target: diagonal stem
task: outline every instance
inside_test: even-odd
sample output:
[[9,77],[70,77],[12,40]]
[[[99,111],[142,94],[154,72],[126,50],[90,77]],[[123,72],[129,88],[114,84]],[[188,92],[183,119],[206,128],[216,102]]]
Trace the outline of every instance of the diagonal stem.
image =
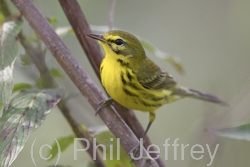
[[[86,98],[92,107],[96,110],[98,107],[98,102],[105,100],[104,96],[100,92],[100,91],[77,61],[72,54],[65,45],[55,32],[43,15],[41,14],[30,0],[12,0],[12,1],[29,23],[43,41],[65,71],[80,91]],[[108,108],[103,108],[99,115],[114,135],[118,138],[120,138],[120,142],[123,147],[126,151],[128,153],[136,147],[139,141],[125,123],[116,112],[110,107],[106,107]],[[135,161],[136,166],[145,167],[155,167],[159,165],[153,160],[149,161],[143,158]],[[143,156],[147,156],[145,149],[143,149]]]
[[[29,42],[27,40],[21,31],[18,36],[20,40],[20,42],[24,48],[27,54],[38,70],[40,74],[40,76],[43,80],[44,81],[42,87],[45,88],[54,88],[58,87],[58,86],[53,77],[49,74],[49,69],[46,64],[44,58],[44,54],[42,50],[41,49],[37,49]],[[72,130],[78,138],[84,138],[88,140],[89,142],[89,148],[91,148],[87,150],[88,153],[92,158],[94,162],[97,167],[105,167],[102,160],[99,155],[98,153],[94,161],[93,156],[93,142],[91,137],[82,129],[81,124],[78,123],[71,114],[71,112],[64,99],[60,99],[62,100],[58,103],[58,106],[60,110],[69,124]],[[2,13],[6,16],[12,15],[5,1],[4,0],[0,0],[1,7]],[[86,143],[82,140],[80,140],[80,144],[81,143],[83,147],[86,147]]]
[[[75,33],[80,43],[94,70],[96,74],[99,78],[100,80],[100,70],[99,72],[101,60],[103,59],[103,55],[98,44],[95,40],[88,40],[87,36],[84,34],[91,33],[91,31],[88,23],[85,17],[85,16],[76,0],[59,0],[60,3],[71,25],[75,32],[79,33]],[[142,126],[132,110],[126,108],[117,103],[113,103],[116,110],[126,123],[131,129],[137,137],[137,138],[141,138],[144,134],[144,130]],[[166,166],[163,159],[159,157],[159,158],[155,160],[157,161],[158,165],[162,167],[166,167]],[[147,147],[152,144],[148,136],[145,136],[145,140],[144,144],[146,148]],[[153,157],[155,157],[159,154],[155,153],[154,153],[149,154]],[[152,148],[151,146],[151,151],[156,151],[153,146]]]

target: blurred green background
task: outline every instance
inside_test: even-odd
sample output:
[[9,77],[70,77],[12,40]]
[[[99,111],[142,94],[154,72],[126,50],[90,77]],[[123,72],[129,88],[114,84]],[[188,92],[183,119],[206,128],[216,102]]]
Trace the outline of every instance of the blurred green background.
[[[191,99],[184,99],[172,104],[166,105],[157,111],[157,117],[148,134],[154,144],[160,146],[162,159],[166,154],[163,146],[165,139],[170,138],[171,145],[175,138],[179,138],[178,144],[190,144],[185,150],[185,158],[181,161],[181,148],[177,150],[178,159],[174,161],[173,147],[169,147],[167,165],[182,167],[190,166],[194,167],[207,166],[210,162],[208,151],[204,149],[205,155],[201,160],[193,160],[190,155],[190,147],[195,144],[209,145],[213,152],[217,143],[219,147],[211,167],[234,166],[248,167],[250,163],[249,153],[250,149],[249,142],[217,137],[205,132],[205,128],[215,128],[232,126],[249,120],[250,107],[249,100],[249,91],[250,51],[250,0],[177,0],[173,1],[131,0],[129,1],[117,1],[115,11],[114,26],[118,28],[132,33],[149,41],[163,51],[175,56],[179,56],[184,66],[186,74],[182,76],[166,62],[149,53],[147,55],[162,68],[169,72],[181,85],[201,90],[215,94],[230,103],[230,107],[223,107],[213,104]],[[59,111],[55,109],[50,113],[42,126],[32,134],[23,150],[12,166],[16,167],[23,166],[34,166],[30,157],[30,151],[32,143],[35,138],[34,156],[37,166],[55,165],[56,160],[46,162],[39,157],[39,148],[44,144],[52,144],[56,138],[73,134],[71,130]],[[95,117],[91,107],[81,95],[66,75],[65,79],[60,79],[58,83],[71,94],[79,94],[79,96],[69,101],[74,115],[81,123],[90,127],[104,124],[99,117]],[[110,0],[80,0],[79,3],[90,25],[108,25],[110,5]],[[52,16],[58,18],[57,27],[70,25],[67,20],[58,2],[49,0],[35,0],[34,3],[45,16]],[[101,88],[100,84],[74,35],[67,35],[63,40],[95,82]],[[89,161],[88,155],[83,152],[79,152],[76,160],[74,160],[73,145],[67,151],[63,152],[59,161],[60,165],[81,166],[86,166]],[[34,70],[22,68],[18,60],[15,71],[15,82],[33,82]],[[48,52],[47,59],[49,67],[60,68],[55,59]],[[146,127],[148,120],[148,114],[136,112],[142,125]],[[32,29],[26,24],[24,30],[26,34],[32,33]],[[49,149],[45,148],[43,152],[44,158]],[[12,5],[10,1],[8,1],[14,12],[18,12]]]

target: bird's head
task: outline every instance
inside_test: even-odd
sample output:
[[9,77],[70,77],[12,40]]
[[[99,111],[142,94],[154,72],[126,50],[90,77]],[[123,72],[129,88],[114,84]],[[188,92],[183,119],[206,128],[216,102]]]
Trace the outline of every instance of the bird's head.
[[101,35],[97,34],[88,34],[86,35],[90,37],[97,40],[103,47],[107,57],[110,56],[113,58],[119,58],[126,61],[126,59],[131,59],[128,61],[137,61],[141,60],[146,57],[145,52],[139,40],[133,35],[127,32],[122,31],[118,30],[112,30]]

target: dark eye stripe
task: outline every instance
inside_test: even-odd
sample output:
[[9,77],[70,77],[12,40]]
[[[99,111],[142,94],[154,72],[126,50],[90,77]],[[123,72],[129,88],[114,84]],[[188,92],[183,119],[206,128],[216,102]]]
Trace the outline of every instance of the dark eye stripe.
[[125,57],[129,55],[131,55],[126,51],[125,47],[126,43],[124,40],[122,45],[117,45],[115,42],[115,40],[112,40],[110,39],[106,41],[109,41],[107,42],[110,49],[118,55],[121,55]]
[[110,49],[118,55],[122,54],[121,53],[120,51],[112,47],[112,44],[109,43],[108,46],[109,44]]

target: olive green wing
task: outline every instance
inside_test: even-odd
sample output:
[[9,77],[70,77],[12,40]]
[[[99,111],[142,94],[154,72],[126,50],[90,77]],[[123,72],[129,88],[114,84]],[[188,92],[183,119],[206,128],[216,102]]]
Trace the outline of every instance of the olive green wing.
[[138,78],[138,81],[144,88],[149,89],[167,89],[172,87],[176,85],[176,83],[174,79],[173,79],[171,75],[170,75],[166,72],[159,70],[152,75],[152,74],[143,78]]

